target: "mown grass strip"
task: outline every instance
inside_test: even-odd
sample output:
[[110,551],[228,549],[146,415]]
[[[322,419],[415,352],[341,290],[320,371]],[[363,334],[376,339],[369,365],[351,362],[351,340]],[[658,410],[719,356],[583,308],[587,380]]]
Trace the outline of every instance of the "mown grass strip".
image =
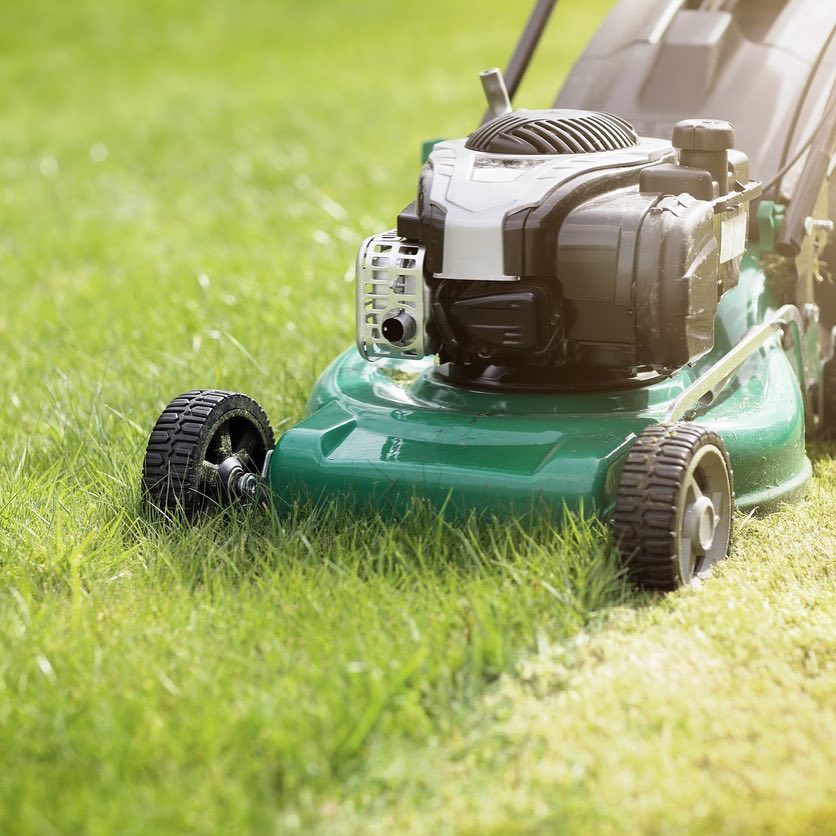
[[465,833],[546,832],[577,833],[831,833],[836,815],[836,594],[836,461],[825,448],[817,452],[816,479],[807,502],[765,518],[741,518],[735,554],[703,585],[613,609],[601,629],[586,630],[565,641],[545,642],[479,700],[470,717],[448,734],[412,750],[385,743],[346,791],[313,807],[287,811],[287,826],[319,826],[324,832],[424,833],[447,829]]

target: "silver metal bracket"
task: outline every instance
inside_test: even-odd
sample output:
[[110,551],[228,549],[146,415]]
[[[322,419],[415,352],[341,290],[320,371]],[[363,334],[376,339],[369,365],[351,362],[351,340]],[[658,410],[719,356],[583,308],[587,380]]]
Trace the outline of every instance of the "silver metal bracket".
[[803,393],[808,373],[808,364],[803,345],[804,321],[797,307],[793,305],[786,305],[777,310],[769,321],[751,328],[736,345],[690,385],[672,404],[665,416],[665,422],[674,422],[687,418],[696,408],[709,406],[734,372],[749,358],[777,336],[783,336],[787,326],[795,326],[794,343],[799,353],[800,367],[796,370]]

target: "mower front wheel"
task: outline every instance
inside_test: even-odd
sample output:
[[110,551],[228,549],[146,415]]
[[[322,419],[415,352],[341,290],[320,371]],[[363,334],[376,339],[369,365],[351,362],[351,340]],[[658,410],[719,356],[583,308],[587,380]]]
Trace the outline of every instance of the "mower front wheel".
[[181,514],[191,521],[201,513],[216,510],[252,495],[258,491],[259,481],[268,453],[274,446],[274,436],[266,415],[257,402],[243,394],[216,390],[195,390],[183,394],[171,401],[157,420],[147,444],[142,477],[143,488],[149,505],[166,516]]
[[641,586],[670,590],[689,583],[694,577],[727,556],[732,533],[733,489],[729,458],[722,440],[715,432],[693,424],[679,423],[652,425],[641,433],[628,454],[620,479],[613,524],[620,554],[634,580]]

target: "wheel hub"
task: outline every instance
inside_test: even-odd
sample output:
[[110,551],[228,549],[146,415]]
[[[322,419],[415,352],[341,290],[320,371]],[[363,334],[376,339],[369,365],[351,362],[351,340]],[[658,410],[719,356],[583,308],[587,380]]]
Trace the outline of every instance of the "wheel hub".
[[686,510],[683,528],[684,534],[693,544],[697,545],[701,553],[707,553],[713,544],[716,527],[716,512],[712,500],[707,496],[701,496],[688,506]]
[[232,455],[225,458],[218,466],[218,474],[226,490],[230,495],[245,499],[255,498],[259,492],[261,481],[257,475],[246,470],[238,455]]
[[732,506],[731,487],[726,464],[720,451],[716,446],[708,444],[700,448],[688,464],[681,491],[678,515],[679,519],[678,554],[680,577],[687,583],[694,575],[705,571],[726,555],[730,536]]

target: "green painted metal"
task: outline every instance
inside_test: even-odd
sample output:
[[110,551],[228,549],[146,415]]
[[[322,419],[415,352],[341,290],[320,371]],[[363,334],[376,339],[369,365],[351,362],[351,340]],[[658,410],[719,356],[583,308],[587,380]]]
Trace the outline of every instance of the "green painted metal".
[[[698,362],[651,386],[629,390],[591,393],[529,394],[470,391],[437,379],[431,362],[383,361],[369,364],[350,348],[328,367],[312,391],[305,419],[281,436],[270,463],[270,483],[279,503],[336,499],[348,504],[401,512],[416,495],[447,511],[474,511],[500,515],[540,509],[555,515],[587,508],[608,515],[614,502],[622,462],[634,438],[646,425],[661,421],[670,402],[705,369],[737,342],[749,327],[764,322],[777,307],[755,255],[751,250],[745,258],[738,287],[722,296],[715,324],[715,348]],[[804,403],[798,379],[798,347],[784,351],[778,335],[740,368],[711,405],[693,417],[696,422],[718,431],[728,446],[733,468],[738,509],[767,508],[800,497],[812,472],[804,446]]]
[[436,139],[423,140],[421,148],[421,161],[422,165],[427,162],[433,149],[439,142],[443,142],[445,138],[434,138]]
[[775,252],[775,246],[776,236],[784,220],[785,205],[762,199],[758,204],[757,217],[759,236],[758,248],[761,253],[768,253]]

